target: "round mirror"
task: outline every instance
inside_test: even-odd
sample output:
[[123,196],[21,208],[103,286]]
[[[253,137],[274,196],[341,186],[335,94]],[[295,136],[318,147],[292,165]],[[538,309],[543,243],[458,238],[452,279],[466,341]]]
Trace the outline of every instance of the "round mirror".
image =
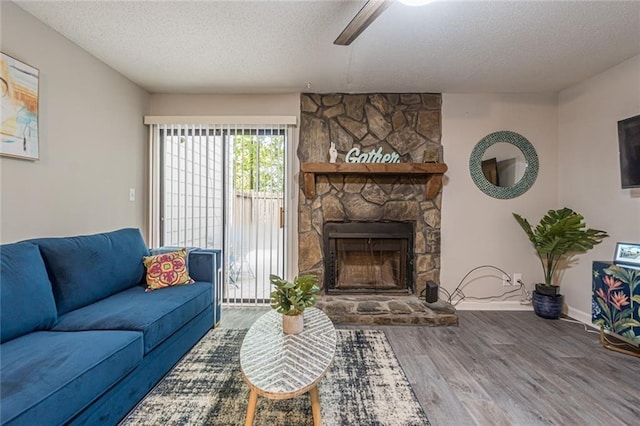
[[490,134],[482,139],[473,149],[469,162],[471,176],[477,187],[486,194],[496,198],[505,199],[517,197],[527,191],[536,180],[538,171],[538,159],[535,149],[527,139],[515,132],[501,131]]

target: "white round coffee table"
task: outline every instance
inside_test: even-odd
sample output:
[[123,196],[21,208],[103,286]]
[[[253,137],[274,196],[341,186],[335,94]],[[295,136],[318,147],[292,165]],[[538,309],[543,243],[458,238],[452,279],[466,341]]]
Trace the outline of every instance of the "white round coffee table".
[[245,425],[252,425],[255,414],[258,394],[270,399],[280,400],[292,398],[310,392],[314,425],[321,425],[320,405],[317,384],[326,373],[334,356],[336,345],[336,331],[331,321],[323,312],[316,308],[309,308],[304,311],[304,330],[298,335],[284,335],[282,329],[282,315],[273,310],[260,317],[247,332],[240,351],[240,363],[244,378],[250,389],[249,401]]

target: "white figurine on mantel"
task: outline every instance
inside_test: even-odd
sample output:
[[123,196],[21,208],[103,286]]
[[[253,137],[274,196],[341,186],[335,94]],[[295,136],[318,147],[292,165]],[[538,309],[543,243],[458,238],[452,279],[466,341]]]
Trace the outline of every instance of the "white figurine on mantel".
[[329,155],[329,159],[330,163],[335,163],[337,158],[338,153],[334,142],[331,142],[330,144]]

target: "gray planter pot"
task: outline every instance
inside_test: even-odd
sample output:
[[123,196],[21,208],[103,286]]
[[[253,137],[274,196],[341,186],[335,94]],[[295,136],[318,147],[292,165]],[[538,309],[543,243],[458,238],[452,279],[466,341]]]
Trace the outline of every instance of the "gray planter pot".
[[562,313],[564,302],[564,296],[562,295],[551,296],[539,293],[536,291],[532,291],[532,302],[535,313],[542,318],[551,319],[558,319]]

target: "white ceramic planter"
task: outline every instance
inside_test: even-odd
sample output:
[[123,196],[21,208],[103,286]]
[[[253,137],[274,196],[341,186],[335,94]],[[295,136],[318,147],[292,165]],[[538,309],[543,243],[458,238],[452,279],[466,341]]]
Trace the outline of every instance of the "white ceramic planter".
[[283,332],[286,334],[297,334],[303,331],[304,325],[304,319],[303,314],[293,316],[287,315],[283,315]]

